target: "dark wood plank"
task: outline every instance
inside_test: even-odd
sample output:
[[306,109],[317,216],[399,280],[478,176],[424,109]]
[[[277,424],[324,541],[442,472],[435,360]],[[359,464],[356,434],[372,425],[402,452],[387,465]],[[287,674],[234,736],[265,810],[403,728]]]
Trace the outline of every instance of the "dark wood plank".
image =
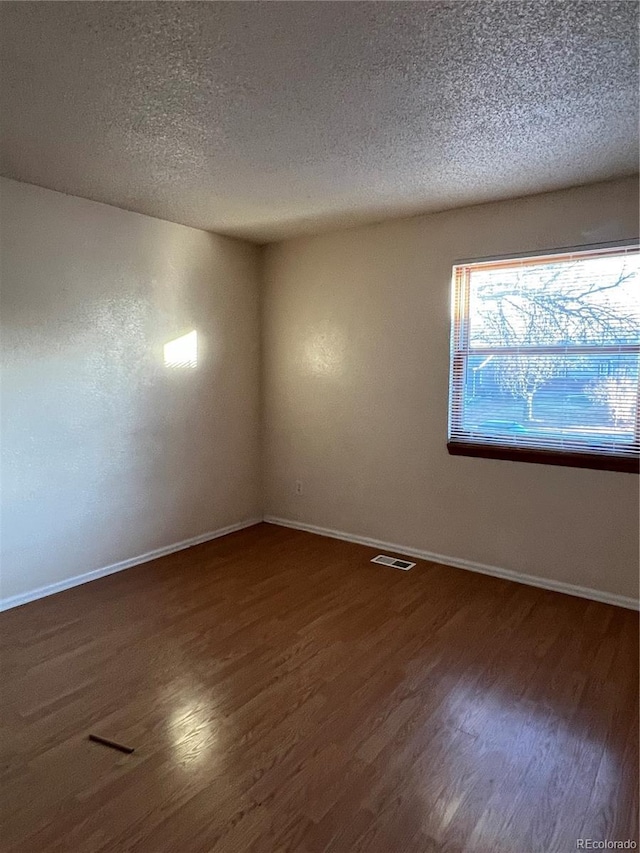
[[[638,841],[638,615],[629,611],[424,562],[406,573],[369,563],[373,549],[264,524],[1,614],[3,756],[0,774],[4,850],[26,853],[37,851],[233,853],[388,851],[497,851],[525,853],[574,850],[577,838]],[[135,747],[135,754],[125,756],[86,741],[90,730]]]

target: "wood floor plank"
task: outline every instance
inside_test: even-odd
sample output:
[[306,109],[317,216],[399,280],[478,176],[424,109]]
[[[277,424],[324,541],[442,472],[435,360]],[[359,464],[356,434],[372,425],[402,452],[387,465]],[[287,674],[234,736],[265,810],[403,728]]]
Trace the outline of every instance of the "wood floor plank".
[[[16,853],[110,853],[114,851],[208,853],[396,853],[557,853],[576,849],[576,838],[638,841],[638,615],[626,610],[421,561],[408,573],[369,563],[374,549],[264,524],[0,614],[2,762],[0,766],[2,849]],[[86,740],[90,731],[136,746],[128,757]]]

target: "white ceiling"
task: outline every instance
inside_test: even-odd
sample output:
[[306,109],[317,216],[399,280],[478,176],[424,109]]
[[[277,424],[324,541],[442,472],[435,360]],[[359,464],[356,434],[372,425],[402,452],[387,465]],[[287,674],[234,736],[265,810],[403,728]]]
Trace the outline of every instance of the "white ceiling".
[[133,2],[0,2],[0,103],[2,126],[0,171],[3,175],[201,228],[263,241],[355,223],[521,195],[635,173],[638,165],[637,2],[544,2],[426,2]]

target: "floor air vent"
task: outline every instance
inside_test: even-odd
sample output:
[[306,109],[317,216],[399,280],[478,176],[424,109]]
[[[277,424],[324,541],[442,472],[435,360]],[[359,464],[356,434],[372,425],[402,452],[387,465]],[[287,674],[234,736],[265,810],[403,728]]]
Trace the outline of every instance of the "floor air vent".
[[371,562],[403,570],[409,570],[417,564],[415,563],[384,555],[378,555],[371,560]]

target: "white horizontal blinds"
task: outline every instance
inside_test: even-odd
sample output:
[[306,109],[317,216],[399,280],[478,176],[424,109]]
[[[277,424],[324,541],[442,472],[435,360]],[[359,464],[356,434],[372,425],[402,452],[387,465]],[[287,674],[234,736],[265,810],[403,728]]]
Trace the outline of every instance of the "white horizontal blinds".
[[449,440],[463,440],[464,403],[469,345],[469,302],[470,298],[469,279],[470,267],[466,265],[461,265],[453,267],[453,283],[451,357],[451,367],[449,413]]
[[449,439],[455,442],[635,457],[638,452],[638,391],[640,340],[640,257],[638,247],[583,251],[508,260],[470,263],[454,267],[452,362]]

